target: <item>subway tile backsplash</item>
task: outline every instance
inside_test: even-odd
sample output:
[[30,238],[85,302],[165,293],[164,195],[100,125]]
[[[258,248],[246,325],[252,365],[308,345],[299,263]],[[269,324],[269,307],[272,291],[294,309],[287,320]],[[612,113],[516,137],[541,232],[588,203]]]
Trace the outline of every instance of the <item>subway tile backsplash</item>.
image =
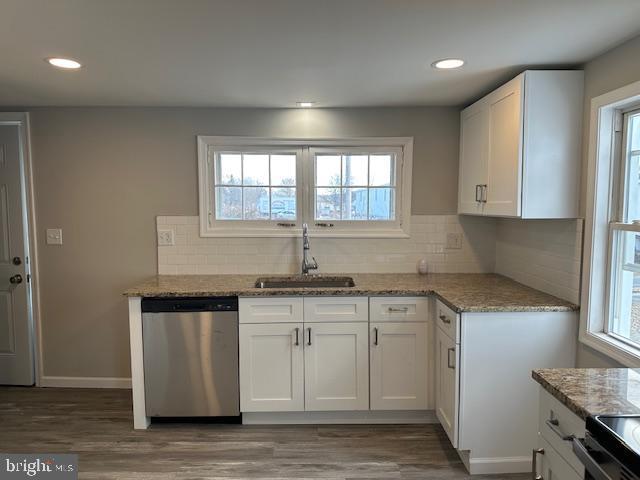
[[[495,265],[496,225],[495,219],[468,217],[459,217],[455,215],[413,215],[411,221],[411,237],[406,239],[355,239],[311,238],[311,252],[320,265],[319,273],[351,272],[356,273],[397,273],[416,272],[418,260],[426,258],[430,272],[445,273],[470,273],[493,272]],[[252,274],[287,274],[300,272],[301,250],[301,238],[223,238],[199,237],[198,216],[158,216],[157,229],[174,230],[175,246],[158,246],[158,274],[220,274],[229,273]],[[446,249],[446,233],[462,233],[462,249]]]

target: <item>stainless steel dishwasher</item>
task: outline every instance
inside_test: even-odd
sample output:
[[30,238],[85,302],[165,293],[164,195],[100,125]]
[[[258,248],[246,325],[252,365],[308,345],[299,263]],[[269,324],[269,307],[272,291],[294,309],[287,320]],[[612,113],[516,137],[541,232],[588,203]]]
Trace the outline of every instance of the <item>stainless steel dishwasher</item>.
[[236,297],[217,298],[192,298],[160,299],[146,298],[142,300],[143,346],[146,412],[149,417],[239,417],[238,316],[238,301]]

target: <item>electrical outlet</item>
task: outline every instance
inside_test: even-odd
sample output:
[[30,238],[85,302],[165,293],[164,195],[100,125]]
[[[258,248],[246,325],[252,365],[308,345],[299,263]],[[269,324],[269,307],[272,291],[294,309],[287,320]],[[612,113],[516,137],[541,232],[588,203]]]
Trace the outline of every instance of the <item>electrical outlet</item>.
[[163,229],[158,231],[157,236],[158,246],[172,246],[175,244],[174,233],[174,229]]
[[446,236],[446,248],[449,249],[461,249],[462,247],[462,234],[460,233],[448,233]]
[[62,229],[58,228],[52,228],[46,230],[46,244],[51,245],[63,245],[62,234]]

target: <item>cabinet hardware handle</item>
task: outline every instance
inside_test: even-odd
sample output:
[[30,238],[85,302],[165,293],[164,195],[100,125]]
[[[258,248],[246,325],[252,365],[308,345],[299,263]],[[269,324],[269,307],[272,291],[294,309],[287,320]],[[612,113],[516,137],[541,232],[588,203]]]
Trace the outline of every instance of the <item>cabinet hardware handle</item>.
[[297,326],[295,329],[295,346],[299,346],[299,329]]
[[481,202],[481,196],[480,192],[481,188],[481,185],[477,184],[475,187],[475,201],[477,202]]
[[322,222],[319,222],[315,223],[315,226],[322,227],[332,227],[335,225],[332,223]]
[[294,227],[297,225],[294,223],[279,222],[278,224],[277,222],[277,226],[282,227],[286,227],[291,228],[289,227]]
[[408,307],[388,307],[388,312],[391,313],[404,313],[408,312]]
[[542,447],[538,449],[533,449],[532,454],[532,480],[543,480],[542,476],[537,474],[537,457],[539,454],[542,455],[546,452],[545,451]]
[[482,189],[481,190],[481,203],[487,203],[487,191],[488,185],[486,184],[481,185]]
[[559,427],[559,421],[556,419],[547,419],[545,422],[550,429],[564,441],[569,441],[570,443],[573,439],[575,435],[565,435],[561,430]]
[[374,345],[377,346],[378,344],[378,328],[376,327],[374,327]]
[[455,364],[452,365],[451,362],[451,354],[453,351],[454,355],[454,360],[455,358],[455,348],[448,348],[447,351],[447,364],[448,368],[453,369],[455,369]]
[[311,328],[307,328],[308,334],[308,341],[307,345],[310,346],[312,345],[312,341],[311,337],[312,333],[312,329]]
[[439,318],[442,322],[446,324],[450,324],[451,323],[451,319],[450,319],[446,316],[440,313]]

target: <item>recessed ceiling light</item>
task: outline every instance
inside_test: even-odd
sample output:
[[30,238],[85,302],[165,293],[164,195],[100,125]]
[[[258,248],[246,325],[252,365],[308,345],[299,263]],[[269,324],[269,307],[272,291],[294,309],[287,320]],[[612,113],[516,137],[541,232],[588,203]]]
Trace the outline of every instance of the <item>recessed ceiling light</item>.
[[446,59],[443,59],[436,61],[431,64],[432,67],[438,69],[454,69],[463,66],[465,62],[461,59],[450,58]]
[[81,68],[82,66],[80,63],[72,59],[56,57],[51,57],[45,59],[49,64],[55,67],[63,69],[68,69],[72,70]]
[[300,101],[296,103],[298,107],[305,108],[309,108],[314,106],[315,104],[315,102],[309,101]]

